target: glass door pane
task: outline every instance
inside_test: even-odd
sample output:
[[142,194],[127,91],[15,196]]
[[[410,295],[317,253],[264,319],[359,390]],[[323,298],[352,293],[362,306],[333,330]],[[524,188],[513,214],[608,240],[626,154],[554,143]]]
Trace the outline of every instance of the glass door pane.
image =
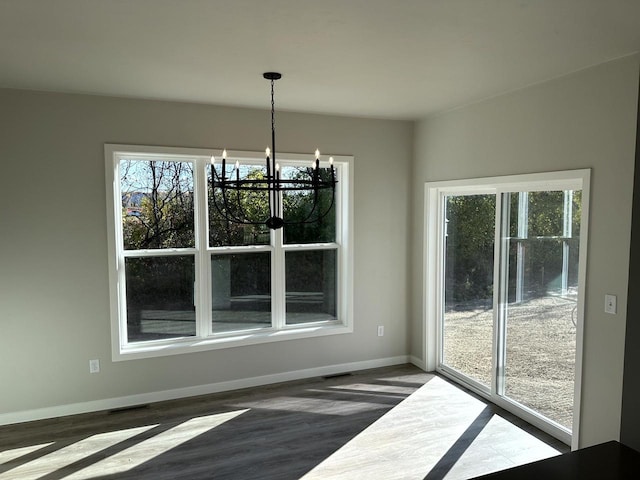
[[581,202],[581,191],[520,192],[505,194],[506,234],[503,240],[507,253],[505,260],[506,290],[503,300],[505,304],[504,325],[505,337],[504,378],[498,393],[570,430],[572,426],[576,340],[578,277],[578,262]]
[[443,292],[444,308],[442,320],[442,328],[441,363],[489,389],[491,384],[493,331],[493,291],[496,195],[492,194],[446,196],[445,201],[444,287]]

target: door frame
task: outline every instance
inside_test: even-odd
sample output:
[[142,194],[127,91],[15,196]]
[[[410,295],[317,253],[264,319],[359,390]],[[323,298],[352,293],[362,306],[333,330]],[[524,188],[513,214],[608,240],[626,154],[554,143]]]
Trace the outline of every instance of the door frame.
[[[424,190],[423,293],[423,324],[425,335],[423,357],[428,371],[436,371],[461,384],[494,403],[571,446],[572,450],[578,449],[579,439],[584,328],[584,311],[587,267],[590,169],[574,170],[470,179],[426,182]],[[496,206],[494,268],[494,281],[503,279],[498,255],[501,248],[501,194],[505,192],[558,190],[566,190],[568,186],[575,190],[582,189],[577,311],[574,395],[572,428],[570,432],[545,420],[541,415],[513,401],[497,395],[496,354],[493,354],[491,392],[471,381],[442,366],[440,359],[442,333],[439,326],[439,318],[443,308],[443,297],[441,276],[444,268],[442,252],[444,235],[442,218],[444,211],[444,196],[456,194],[496,194]],[[499,297],[500,288],[494,288],[494,323],[502,307]],[[497,342],[502,341],[494,327],[493,351],[497,351]]]

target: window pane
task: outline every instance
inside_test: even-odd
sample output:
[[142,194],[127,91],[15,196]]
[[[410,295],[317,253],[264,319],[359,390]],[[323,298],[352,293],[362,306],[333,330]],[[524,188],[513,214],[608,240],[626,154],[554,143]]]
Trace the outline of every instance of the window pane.
[[337,308],[336,262],[337,258],[335,250],[316,250],[314,251],[292,251],[286,253],[286,324],[295,324],[320,321],[335,320]]
[[212,328],[214,333],[260,328],[271,327],[271,280],[270,253],[255,253],[220,255],[212,255],[211,260],[212,284]]
[[[270,232],[264,223],[269,216],[268,196],[266,191],[228,191],[223,195],[222,189],[216,188],[214,193],[212,186],[212,166],[207,167],[208,187],[209,245],[213,247],[222,246],[270,244]],[[239,170],[234,167],[234,161],[229,161],[225,169],[225,178],[238,178],[242,180],[252,180],[257,181],[256,186],[265,186],[258,181],[264,179],[267,168],[256,165],[240,165]],[[225,215],[242,221],[259,222],[255,225],[233,222],[226,219]],[[221,163],[216,163],[215,170],[218,177],[222,176],[222,167]]]
[[[317,203],[313,193],[305,190],[290,192],[283,195],[283,217],[286,222],[310,222],[284,226],[284,243],[289,244],[320,243],[336,242],[336,207],[333,203],[332,191],[328,189],[318,191]],[[291,179],[310,180],[314,170],[309,167],[295,167],[287,166],[282,169],[283,178]],[[329,168],[320,168],[320,178],[324,180],[331,180],[331,172]]]
[[194,231],[193,164],[186,162],[126,160],[120,160],[120,178],[124,248],[127,250],[169,248],[180,248],[195,247]]
[[493,284],[495,219],[496,199],[495,195],[486,195],[446,196],[445,274],[442,349],[443,364],[458,371],[488,388],[491,384],[493,324]]
[[[511,224],[510,229],[512,238],[518,236],[537,237],[563,236],[564,218],[564,202],[565,196],[563,191],[541,191],[539,192],[521,192],[517,194],[512,194],[510,201],[511,206],[510,211]],[[518,222],[518,217],[526,219]]]
[[568,429],[572,429],[572,420],[576,343],[578,273],[579,264],[581,191],[549,191],[545,192],[524,192],[510,194],[510,229],[508,267],[508,300],[506,320],[506,350],[504,395],[558,423]]
[[194,283],[195,275],[194,256],[175,256],[132,258],[125,258],[127,317],[128,342],[134,342],[196,335],[194,297]]

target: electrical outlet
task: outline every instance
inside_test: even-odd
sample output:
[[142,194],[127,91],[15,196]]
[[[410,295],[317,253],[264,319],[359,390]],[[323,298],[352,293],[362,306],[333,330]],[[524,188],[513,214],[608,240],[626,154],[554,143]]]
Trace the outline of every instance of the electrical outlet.
[[380,337],[384,336],[384,326],[378,326],[377,329],[377,335]]
[[93,359],[89,361],[89,372],[93,374],[94,373],[99,373],[100,371],[100,367],[99,360],[97,359]]
[[616,314],[617,308],[617,297],[614,295],[609,294],[605,295],[605,307],[604,309],[605,313],[612,314]]

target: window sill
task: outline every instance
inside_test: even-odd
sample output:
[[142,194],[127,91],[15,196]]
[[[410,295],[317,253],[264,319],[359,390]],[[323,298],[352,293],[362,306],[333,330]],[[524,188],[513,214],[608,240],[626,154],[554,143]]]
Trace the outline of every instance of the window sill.
[[287,328],[280,330],[270,330],[255,332],[238,332],[223,336],[180,338],[169,342],[165,341],[159,342],[145,342],[119,347],[116,344],[112,356],[112,361],[122,361],[208,351],[282,341],[318,337],[330,335],[353,333],[353,327],[341,323],[331,323],[333,324],[311,325],[303,327]]

